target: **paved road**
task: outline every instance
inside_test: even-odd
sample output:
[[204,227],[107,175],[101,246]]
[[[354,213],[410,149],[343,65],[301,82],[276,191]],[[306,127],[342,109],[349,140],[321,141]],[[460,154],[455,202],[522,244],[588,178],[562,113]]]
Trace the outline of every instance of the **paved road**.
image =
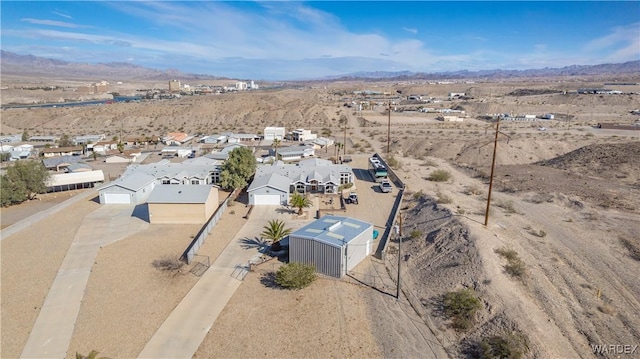
[[[235,278],[242,274],[238,266],[245,266],[251,258],[260,255],[258,248],[246,245],[262,232],[264,226],[269,219],[281,219],[286,223],[286,227],[295,230],[314,219],[306,220],[297,220],[289,213],[278,213],[279,206],[259,206],[254,208],[249,219],[235,237],[169,316],[156,332],[138,356],[140,358],[192,358],[217,318],[242,282]],[[317,204],[313,207],[308,209],[310,213],[316,214]]]
[[100,247],[127,237],[148,227],[148,223],[132,216],[134,205],[105,205],[86,216],[77,232],[56,276],[33,327],[20,358],[65,358],[67,352],[91,270]]

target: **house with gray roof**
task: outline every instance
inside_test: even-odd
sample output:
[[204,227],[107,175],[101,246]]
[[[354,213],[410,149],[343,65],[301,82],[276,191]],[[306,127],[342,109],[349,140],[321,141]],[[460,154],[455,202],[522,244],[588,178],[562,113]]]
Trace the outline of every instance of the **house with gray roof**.
[[181,163],[173,163],[167,160],[162,160],[156,163],[141,165],[129,165],[122,176],[128,176],[132,174],[140,172],[152,176],[156,179],[156,184],[164,184],[205,185],[210,185],[219,183],[221,170],[219,161],[202,157],[191,159],[186,160]]
[[98,190],[101,204],[139,204],[144,203],[151,193],[156,184],[156,178],[148,174],[141,172],[136,172],[105,185]]
[[49,170],[55,170],[56,172],[60,172],[69,166],[73,164],[79,163],[84,160],[79,156],[65,155],[66,156],[47,158],[42,158],[42,162],[45,168]]
[[[278,159],[285,161],[290,161],[299,160],[304,158],[313,157],[315,154],[315,150],[314,146],[310,145],[300,145],[296,146],[291,146],[279,148],[277,151]],[[271,155],[275,155],[275,149],[271,149],[270,152]]]
[[247,190],[250,205],[284,205],[288,204],[289,192],[291,183],[290,179],[280,174],[274,172],[255,178],[254,180],[250,185]]
[[290,234],[288,239],[289,245],[289,260],[293,263],[302,263],[314,266],[317,272],[333,277],[340,278],[355,267],[365,258],[372,253],[373,239],[373,225],[369,223],[348,217],[328,215],[322,217]]
[[334,164],[330,161],[316,158],[301,161],[295,164],[289,164],[279,161],[272,165],[266,164],[258,167],[254,178],[254,182],[272,173],[276,173],[289,179],[289,193],[296,191],[300,193],[337,193],[339,186],[354,182],[354,175],[351,167],[341,164]]

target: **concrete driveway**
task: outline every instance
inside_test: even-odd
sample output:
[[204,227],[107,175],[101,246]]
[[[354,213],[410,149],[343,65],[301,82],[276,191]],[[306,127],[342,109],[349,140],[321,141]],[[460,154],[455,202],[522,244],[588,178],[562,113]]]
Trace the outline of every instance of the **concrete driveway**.
[[134,209],[134,205],[105,205],[86,216],[77,232],[56,276],[33,327],[20,358],[64,358],[68,349],[91,270],[98,252],[101,247],[132,235],[147,228],[149,224],[131,215]]
[[[258,237],[269,220],[280,219],[284,221],[287,228],[297,229],[313,220],[313,215],[306,219],[297,219],[290,213],[283,211],[281,206],[258,206],[253,209],[249,219],[230,243],[163,323],[146,345],[138,357],[143,358],[192,358],[217,318],[240,285],[249,260],[261,255],[256,246],[251,245],[252,240]],[[317,200],[314,207],[306,209],[312,214],[317,212]]]

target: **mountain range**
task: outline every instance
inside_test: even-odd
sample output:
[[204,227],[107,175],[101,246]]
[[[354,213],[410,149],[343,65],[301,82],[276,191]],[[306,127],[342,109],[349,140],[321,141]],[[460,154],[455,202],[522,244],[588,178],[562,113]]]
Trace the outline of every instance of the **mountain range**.
[[[187,80],[212,80],[228,78],[205,74],[185,73],[176,69],[158,70],[128,63],[117,62],[93,64],[89,63],[69,62],[30,55],[22,55],[2,50],[0,54],[0,73],[7,75],[38,76],[60,77],[73,78],[92,78],[109,79],[126,78],[142,80],[168,80],[172,79]],[[640,60],[621,63],[613,63],[594,65],[574,65],[558,68],[551,68],[516,70],[505,70],[499,69],[491,70],[469,71],[465,70],[457,71],[430,73],[404,71],[392,72],[379,71],[371,72],[360,72],[325,78],[317,80],[339,80],[343,81],[354,80],[427,80],[450,79],[486,79],[570,76],[617,75],[640,75]]]

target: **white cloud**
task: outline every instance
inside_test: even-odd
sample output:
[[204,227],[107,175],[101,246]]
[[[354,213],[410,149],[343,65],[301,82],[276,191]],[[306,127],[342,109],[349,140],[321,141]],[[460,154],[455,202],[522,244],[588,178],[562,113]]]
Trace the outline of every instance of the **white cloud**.
[[628,25],[614,27],[609,34],[592,40],[584,46],[584,50],[592,56],[611,62],[621,62],[640,59],[640,22],[636,22]]
[[75,24],[72,23],[53,20],[48,20],[29,18],[22,18],[21,21],[26,22],[33,24],[40,25],[54,26],[68,28],[78,28],[83,26]]
[[411,33],[416,34],[418,33],[418,30],[416,28],[412,28],[402,27],[402,29],[406,31]]
[[55,11],[52,13],[61,17],[67,18],[68,19],[72,19],[73,17],[67,14],[65,14],[59,11]]

